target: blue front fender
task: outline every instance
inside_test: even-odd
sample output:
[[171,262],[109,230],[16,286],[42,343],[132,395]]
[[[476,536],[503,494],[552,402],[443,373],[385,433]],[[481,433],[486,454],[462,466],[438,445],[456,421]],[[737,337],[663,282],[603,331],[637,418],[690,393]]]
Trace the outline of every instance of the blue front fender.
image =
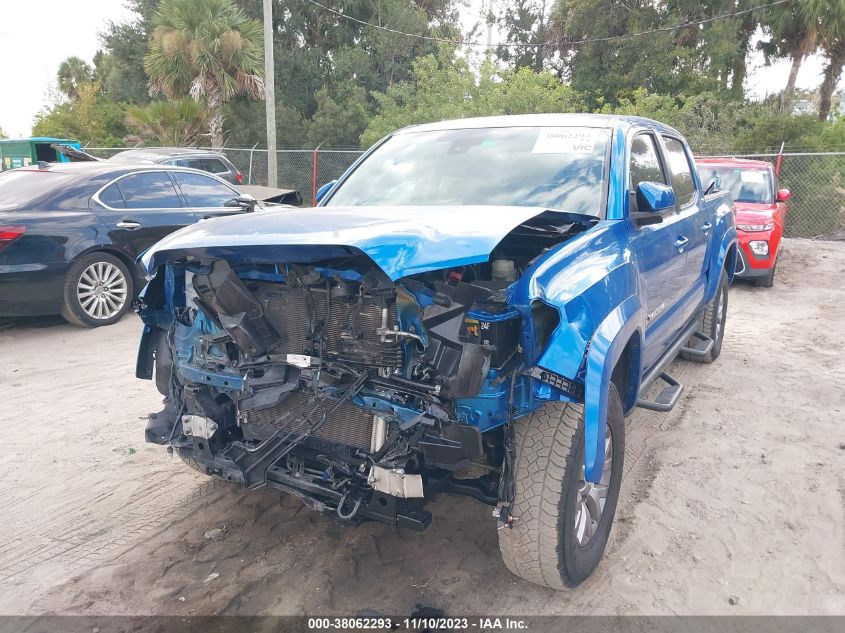
[[[604,451],[609,387],[613,371],[631,337],[636,335],[642,342],[645,320],[645,314],[638,297],[632,294],[607,315],[595,332],[587,352],[584,396],[585,440],[585,471],[587,481],[596,482],[600,480],[604,466]],[[641,376],[641,367],[635,367],[630,375]],[[640,385],[630,385],[629,392],[637,393]],[[635,362],[640,363],[640,355],[636,354],[632,357]],[[624,399],[627,394],[620,394]]]

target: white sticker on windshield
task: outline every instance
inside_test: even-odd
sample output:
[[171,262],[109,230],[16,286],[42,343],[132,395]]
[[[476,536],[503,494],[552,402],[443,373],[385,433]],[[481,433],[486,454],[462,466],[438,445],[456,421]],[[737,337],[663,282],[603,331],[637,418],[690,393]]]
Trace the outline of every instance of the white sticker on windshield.
[[752,171],[742,170],[740,172],[741,182],[760,184],[765,184],[765,176],[763,172],[757,171]]
[[537,154],[588,154],[593,152],[597,135],[597,130],[589,128],[556,128],[542,128],[536,140],[532,153]]

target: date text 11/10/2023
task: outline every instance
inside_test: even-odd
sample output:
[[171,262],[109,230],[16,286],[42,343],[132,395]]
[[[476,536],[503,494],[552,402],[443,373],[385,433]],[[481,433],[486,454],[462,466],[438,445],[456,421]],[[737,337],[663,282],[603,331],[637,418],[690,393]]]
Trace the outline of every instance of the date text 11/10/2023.
[[529,624],[525,619],[502,617],[444,617],[332,617],[308,618],[307,627],[309,631],[319,631],[394,630],[401,628],[414,631],[419,630],[472,630],[479,631],[518,630],[524,631],[529,630]]

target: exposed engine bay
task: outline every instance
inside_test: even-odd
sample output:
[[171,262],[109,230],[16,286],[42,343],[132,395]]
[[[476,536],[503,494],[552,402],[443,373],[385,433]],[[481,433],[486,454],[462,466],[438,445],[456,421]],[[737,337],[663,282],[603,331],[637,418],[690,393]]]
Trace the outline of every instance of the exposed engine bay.
[[487,262],[458,266],[404,277],[394,282],[363,253],[308,262],[231,259],[217,254],[187,255],[160,266],[141,297],[141,313],[147,327],[139,358],[138,376],[154,379],[165,398],[165,409],[149,418],[147,441],[168,445],[203,471],[255,488],[271,485],[295,495],[314,509],[333,512],[343,519],[376,519],[421,530],[432,520],[422,501],[429,492],[443,490],[467,495],[506,510],[509,493],[510,423],[550,400],[578,400],[583,386],[576,378],[555,375],[536,367],[536,360],[560,321],[559,310],[538,300],[524,306],[514,299],[513,286],[541,256],[590,227],[591,221],[573,222],[570,215],[547,213],[519,225],[499,243]]

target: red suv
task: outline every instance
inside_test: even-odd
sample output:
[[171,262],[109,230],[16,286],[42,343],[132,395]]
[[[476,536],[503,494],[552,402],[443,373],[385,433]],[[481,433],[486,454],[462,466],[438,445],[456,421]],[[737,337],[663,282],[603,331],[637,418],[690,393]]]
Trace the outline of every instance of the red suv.
[[737,277],[749,279],[759,286],[769,287],[773,285],[780,244],[783,235],[786,211],[786,202],[791,196],[789,189],[779,189],[772,163],[756,160],[709,158],[696,161],[702,183],[707,188],[730,191],[734,202],[739,245],[736,272]]

